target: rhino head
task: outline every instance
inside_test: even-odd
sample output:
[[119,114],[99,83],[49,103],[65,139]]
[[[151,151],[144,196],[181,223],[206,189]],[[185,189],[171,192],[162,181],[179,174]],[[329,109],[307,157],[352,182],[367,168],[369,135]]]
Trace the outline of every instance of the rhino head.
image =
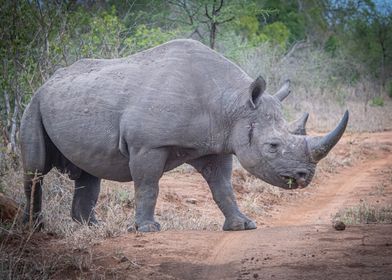
[[321,137],[306,136],[305,126],[308,116],[307,112],[298,120],[290,124],[284,121],[281,101],[290,94],[288,80],[274,96],[265,93],[266,83],[262,77],[258,77],[250,86],[242,107],[241,117],[235,124],[232,137],[233,149],[242,166],[249,172],[255,176],[273,185],[283,188],[303,188],[310,183],[314,175],[317,162],[324,158],[340,139],[346,128],[348,120],[348,111],[346,111],[342,119],[335,129]]

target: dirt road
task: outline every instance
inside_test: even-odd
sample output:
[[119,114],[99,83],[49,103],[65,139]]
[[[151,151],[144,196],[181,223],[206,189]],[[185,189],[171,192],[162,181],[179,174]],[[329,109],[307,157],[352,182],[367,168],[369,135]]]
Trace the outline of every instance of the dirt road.
[[[279,205],[274,213],[263,220],[263,224],[256,230],[243,232],[201,231],[167,231],[149,234],[132,234],[108,240],[97,246],[94,253],[100,256],[94,263],[99,267],[111,267],[117,278],[132,279],[392,279],[392,225],[378,225],[374,224],[350,226],[343,231],[337,231],[331,227],[331,217],[344,207],[355,205],[364,200],[385,205],[392,205],[392,132],[346,136],[337,153],[347,151],[349,145],[361,145],[362,159],[348,165],[343,169],[319,180],[318,185],[306,195]],[[177,178],[172,191],[180,192],[181,180]],[[170,179],[166,179],[163,184],[170,183]]]
[[[288,205],[284,205],[279,213],[265,221],[270,226],[250,232],[238,232],[226,234],[214,248],[208,260],[209,265],[203,272],[201,279],[332,279],[392,279],[392,225],[372,225],[349,227],[345,232],[338,232],[331,228],[331,217],[343,207],[354,204],[368,195],[370,191],[369,186],[376,186],[383,178],[379,173],[392,168],[392,153],[387,151],[386,146],[392,145],[392,133],[376,134],[364,140],[370,144],[377,146],[371,158],[344,170],[323,184],[318,190],[307,197]],[[392,186],[389,184],[387,193],[382,194],[392,203]]]

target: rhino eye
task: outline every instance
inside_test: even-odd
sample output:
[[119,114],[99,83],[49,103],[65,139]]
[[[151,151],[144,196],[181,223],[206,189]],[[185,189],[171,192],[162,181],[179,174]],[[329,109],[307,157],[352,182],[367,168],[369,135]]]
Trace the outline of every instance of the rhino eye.
[[268,151],[272,153],[276,153],[277,152],[279,147],[279,143],[268,143]]

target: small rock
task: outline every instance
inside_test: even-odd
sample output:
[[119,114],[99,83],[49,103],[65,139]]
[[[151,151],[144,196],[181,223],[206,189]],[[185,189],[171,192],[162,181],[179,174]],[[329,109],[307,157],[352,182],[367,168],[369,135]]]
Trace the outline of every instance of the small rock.
[[257,273],[254,273],[253,276],[253,278],[257,279],[259,276]]
[[129,261],[129,259],[125,256],[123,256],[120,260],[121,263]]
[[195,204],[197,204],[197,199],[193,198],[190,198],[186,200],[186,203]]
[[333,223],[333,227],[336,229],[334,230],[341,231],[345,230],[346,226],[344,223],[345,222],[339,221],[334,221]]

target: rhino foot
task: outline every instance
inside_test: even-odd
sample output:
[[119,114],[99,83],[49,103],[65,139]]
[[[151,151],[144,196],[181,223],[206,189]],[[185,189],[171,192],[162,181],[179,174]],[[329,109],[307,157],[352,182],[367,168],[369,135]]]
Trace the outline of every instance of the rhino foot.
[[146,222],[142,222],[139,226],[137,223],[136,228],[136,230],[140,232],[155,232],[160,231],[161,227],[159,223],[154,221],[144,221]]
[[224,224],[223,226],[223,230],[226,231],[232,231],[247,230],[256,229],[257,227],[254,221],[251,220],[245,217],[243,217],[239,216],[239,217],[232,218],[230,219],[226,219]]
[[99,224],[99,223],[94,214],[91,215],[86,219],[80,216],[72,215],[72,219],[76,222],[82,224],[87,224],[89,226],[98,226]]

